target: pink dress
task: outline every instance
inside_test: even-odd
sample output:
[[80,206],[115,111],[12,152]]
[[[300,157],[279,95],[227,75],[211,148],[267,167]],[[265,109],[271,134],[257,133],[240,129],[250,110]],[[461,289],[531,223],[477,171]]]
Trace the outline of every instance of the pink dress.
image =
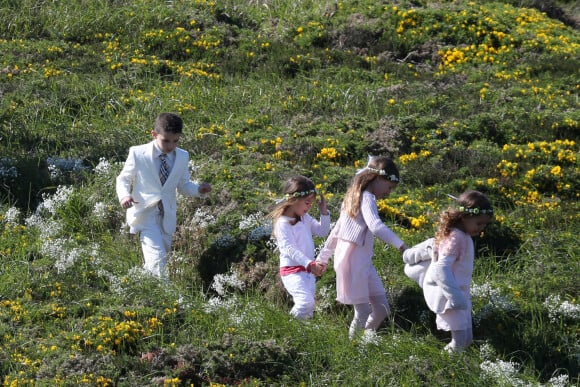
[[474,263],[474,247],[472,237],[458,229],[453,229],[448,237],[440,242],[434,258],[427,271],[423,284],[424,297],[429,308],[437,314],[437,325],[438,329],[449,331],[454,330],[463,330],[471,328],[471,305],[470,288]]
[[334,251],[334,267],[336,275],[337,301],[346,304],[358,304],[370,302],[370,297],[384,295],[385,290],[381,280],[372,262],[374,237],[376,236],[384,242],[392,245],[397,248],[403,245],[403,241],[388,227],[383,223],[378,213],[375,196],[368,191],[364,191],[361,200],[360,211],[356,219],[349,218],[345,212],[341,212],[340,218],[317,259],[326,264]]

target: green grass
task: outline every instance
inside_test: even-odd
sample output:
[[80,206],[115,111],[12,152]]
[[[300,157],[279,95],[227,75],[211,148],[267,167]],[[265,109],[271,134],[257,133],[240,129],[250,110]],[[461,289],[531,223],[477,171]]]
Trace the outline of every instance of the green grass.
[[[572,1],[403,1],[379,3],[369,0],[334,2],[288,0],[246,1],[76,1],[62,2],[0,1],[0,320],[0,375],[3,385],[141,385],[369,385],[392,386],[443,385],[577,385],[580,363],[576,232],[579,226],[579,46],[577,7]],[[391,154],[400,168],[403,182],[379,207],[384,220],[410,245],[432,236],[437,214],[451,203],[448,196],[472,187],[488,194],[497,210],[496,220],[476,243],[478,251],[474,276],[474,346],[456,357],[441,351],[449,337],[436,329],[419,288],[404,275],[398,253],[377,243],[374,261],[389,294],[393,314],[380,330],[378,343],[366,345],[346,337],[353,310],[336,302],[332,269],[318,281],[318,306],[314,319],[304,324],[289,317],[291,303],[277,276],[277,256],[269,240],[269,226],[264,217],[279,196],[282,180],[294,173],[306,174],[325,192],[335,221],[347,184],[369,154]],[[205,200],[181,198],[168,286],[141,274],[140,244],[123,228],[124,214],[114,194],[114,181],[130,146],[149,141],[154,117],[162,111],[179,112],[186,124],[181,146],[190,152],[194,177],[212,183],[213,193]]]

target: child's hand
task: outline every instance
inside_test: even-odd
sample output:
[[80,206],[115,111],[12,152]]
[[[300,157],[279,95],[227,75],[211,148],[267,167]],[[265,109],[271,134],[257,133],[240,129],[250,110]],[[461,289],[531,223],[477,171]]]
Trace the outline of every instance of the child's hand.
[[406,244],[404,242],[403,245],[400,246],[399,251],[401,254],[402,256],[404,253],[408,248]]
[[138,203],[138,202],[133,199],[132,196],[127,196],[121,200],[121,204],[122,208],[127,209],[133,206],[133,204]]
[[321,192],[320,195],[320,199],[317,203],[321,215],[328,215],[328,211],[326,201],[324,196]]
[[199,185],[198,190],[200,194],[206,194],[210,192],[211,190],[211,185],[208,183],[204,182]]
[[316,276],[321,276],[325,269],[324,265],[322,263],[315,261],[311,261],[309,265],[308,266],[309,272]]

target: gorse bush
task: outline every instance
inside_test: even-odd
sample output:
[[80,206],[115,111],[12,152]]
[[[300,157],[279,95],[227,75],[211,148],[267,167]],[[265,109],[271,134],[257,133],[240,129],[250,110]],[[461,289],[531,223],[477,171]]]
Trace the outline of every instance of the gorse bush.
[[[0,375],[3,385],[183,386],[188,385],[507,385],[562,386],[579,383],[577,252],[579,172],[579,48],[577,5],[569,1],[346,1],[278,0],[241,2],[230,0],[25,2],[3,1],[0,10],[0,228]],[[270,222],[265,216],[282,195],[281,184],[289,175],[306,174],[326,196],[334,223],[352,175],[365,166],[368,155],[391,155],[401,171],[402,182],[391,196],[377,203],[382,218],[409,246],[433,235],[439,212],[454,203],[450,197],[470,188],[485,192],[495,207],[495,220],[480,237],[474,238],[477,253],[473,289],[475,346],[454,357],[441,350],[449,337],[435,329],[435,317],[426,307],[420,288],[404,275],[399,253],[376,245],[374,262],[388,293],[393,312],[373,343],[347,339],[351,310],[335,301],[335,277],[332,268],[318,280],[315,318],[304,324],[290,318],[291,300],[281,284]],[[114,184],[130,146],[149,141],[155,115],[165,111],[180,113],[186,126],[179,145],[190,152],[192,176],[212,184],[212,193],[205,199],[178,198],[178,226],[169,263],[170,281],[162,284],[142,271],[139,241],[127,233]]]

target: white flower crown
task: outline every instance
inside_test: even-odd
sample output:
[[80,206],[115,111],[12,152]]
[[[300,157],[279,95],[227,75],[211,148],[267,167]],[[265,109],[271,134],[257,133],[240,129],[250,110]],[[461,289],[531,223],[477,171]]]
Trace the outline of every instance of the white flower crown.
[[312,194],[316,194],[316,190],[314,189],[309,189],[311,190],[302,191],[298,191],[293,193],[289,193],[285,194],[285,198],[287,199],[294,198],[298,198],[308,196]]
[[394,182],[399,182],[399,178],[395,175],[394,174],[388,175],[387,174],[385,170],[372,168],[367,166],[365,169],[382,176],[386,177],[387,180]]
[[493,214],[493,209],[491,208],[486,209],[476,208],[478,207],[473,208],[469,208],[462,206],[458,207],[459,211],[464,212],[475,215],[485,214],[489,214],[489,215]]

